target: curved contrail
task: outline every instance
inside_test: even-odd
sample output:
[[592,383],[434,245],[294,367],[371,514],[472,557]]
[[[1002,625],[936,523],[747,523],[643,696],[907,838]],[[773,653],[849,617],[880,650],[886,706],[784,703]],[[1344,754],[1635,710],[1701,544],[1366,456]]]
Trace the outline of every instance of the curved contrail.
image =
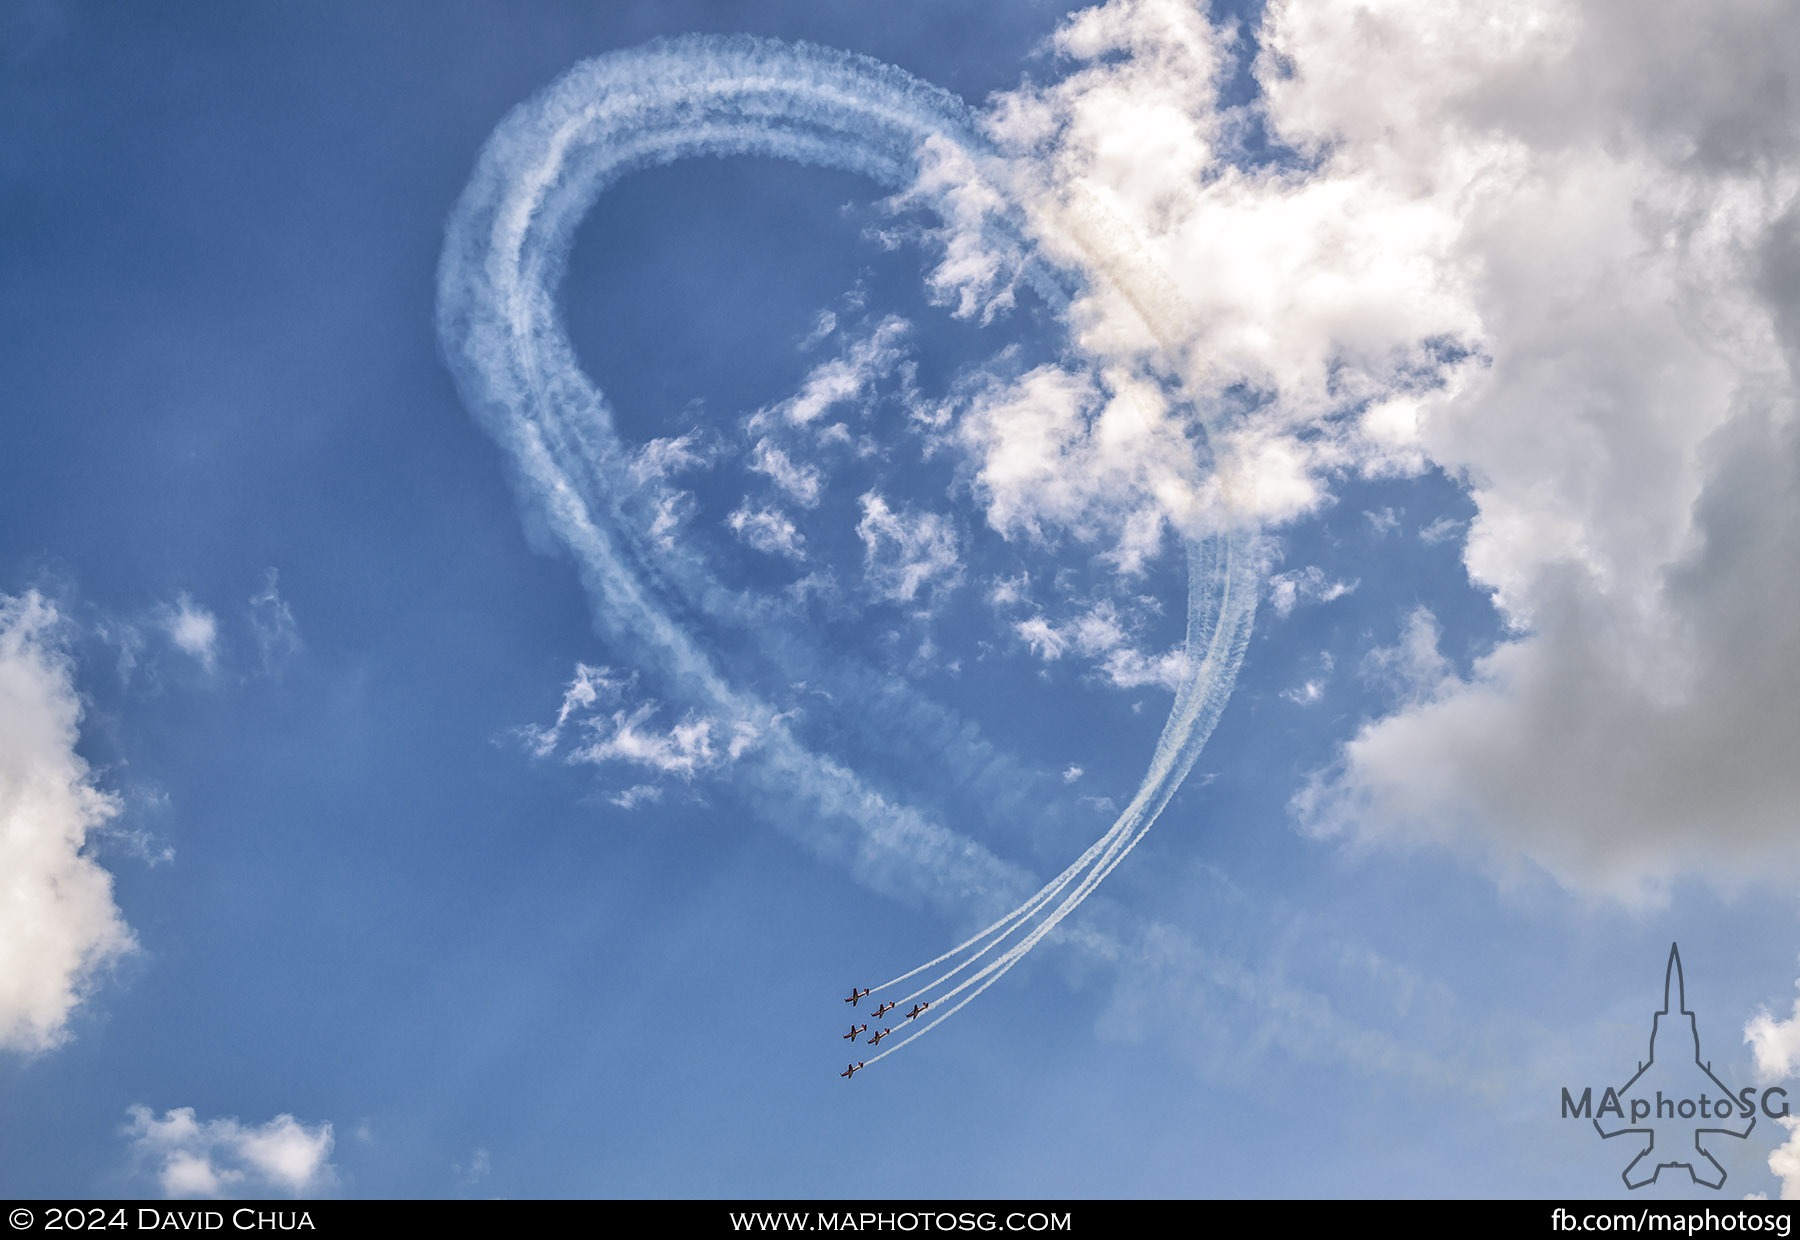
[[[507,451],[521,487],[575,559],[599,627],[609,642],[660,667],[671,688],[690,704],[761,735],[742,763],[755,794],[789,810],[773,816],[790,832],[885,890],[904,883],[953,907],[995,892],[1029,892],[1028,877],[980,845],[883,795],[842,764],[807,747],[760,695],[733,682],[679,618],[695,610],[721,617],[740,601],[718,588],[696,555],[666,551],[650,539],[651,513],[629,471],[633,453],[620,439],[607,399],[581,369],[554,304],[576,229],[599,194],[634,171],[695,157],[757,155],[852,172],[951,214],[957,209],[920,187],[933,162],[954,156],[963,175],[989,179],[992,201],[1006,202],[1004,165],[979,137],[964,103],[898,69],[851,53],[748,37],[688,37],[585,61],[507,116],[489,140],[451,217],[439,270],[437,324],[441,348],[466,404]],[[1111,827],[1065,871],[959,947],[884,984],[885,989],[955,960],[915,992],[944,1001],[974,991],[875,1059],[907,1045],[980,994],[1075,910],[1148,831],[1189,771],[1228,699],[1249,633],[1258,585],[1249,534],[1190,541],[1187,673],[1136,794]],[[983,242],[1054,306],[1065,305],[1077,281],[1036,255],[1021,211],[1004,209],[954,224],[979,229]],[[1096,252],[1094,266],[1102,279],[1127,281],[1115,256]],[[941,987],[984,960],[983,966],[947,992]]]

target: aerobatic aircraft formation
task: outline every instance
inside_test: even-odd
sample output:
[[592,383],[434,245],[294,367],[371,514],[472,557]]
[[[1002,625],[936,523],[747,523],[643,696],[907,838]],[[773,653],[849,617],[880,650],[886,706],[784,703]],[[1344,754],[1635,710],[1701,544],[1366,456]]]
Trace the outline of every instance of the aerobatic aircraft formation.
[[[910,1021],[915,1020],[933,1005],[929,1001],[915,1002],[903,1019]],[[874,1047],[894,1033],[893,1027],[885,1027],[867,1037],[867,1046]],[[853,1042],[869,1029],[869,1024],[853,1024],[840,1037]],[[850,995],[843,1001],[855,1004],[872,994],[872,989],[851,986]],[[873,1012],[873,1018],[877,1019],[889,1012],[898,1008],[901,1001],[882,1001]],[[852,1078],[854,1073],[865,1066],[864,1062],[858,1062],[848,1066],[839,1076],[846,1079]],[[890,1053],[895,1047],[882,1054]],[[906,999],[915,998],[909,994]]]

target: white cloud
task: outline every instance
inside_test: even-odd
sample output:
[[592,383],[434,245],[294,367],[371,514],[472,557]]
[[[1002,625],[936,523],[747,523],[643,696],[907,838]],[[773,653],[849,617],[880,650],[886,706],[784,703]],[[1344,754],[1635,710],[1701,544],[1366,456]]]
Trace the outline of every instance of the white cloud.
[[1758,1076],[1764,1083],[1783,1080],[1795,1075],[1800,1068],[1800,999],[1796,999],[1789,1019],[1779,1020],[1765,1008],[1760,1008],[1758,1012],[1744,1027],[1744,1042],[1752,1047]]
[[[1465,556],[1472,579],[1490,590],[1517,634],[1467,682],[1448,682],[1367,732],[1347,750],[1336,800],[1363,833],[1449,836],[1532,857],[1568,880],[1628,890],[1684,869],[1794,870],[1800,853],[1784,823],[1800,786],[1800,638],[1789,623],[1793,575],[1770,567],[1800,561],[1791,346],[1800,338],[1800,96],[1778,88],[1800,49],[1800,11],[1762,1],[1515,4],[1503,14],[1421,0],[1271,0],[1260,31],[1264,129],[1302,154],[1281,166],[1246,163],[1216,92],[1233,48],[1195,6],[1170,0],[1118,0],[1075,16],[1057,38],[1074,71],[997,101],[992,132],[1023,161],[1017,186],[1047,247],[1095,277],[1072,311],[1082,349],[1114,375],[1173,369],[1201,407],[1214,402],[1215,495],[1177,470],[1159,509],[1170,520],[1192,507],[1279,522],[1315,509],[1334,471],[1415,472],[1429,462],[1470,481],[1477,508]],[[1003,530],[1120,507],[1126,485],[1073,486],[1062,477],[1096,396],[1081,376],[1039,374],[1014,386],[1043,400],[988,399],[967,424],[992,522]],[[1148,422],[1167,436],[1181,414],[1152,406]]]
[[[1322,701],[1335,669],[1335,660],[1329,651],[1321,651],[1317,658],[1318,673],[1303,680],[1300,684],[1281,691],[1279,696],[1300,706],[1312,706]],[[1366,663],[1363,671],[1366,677],[1378,664]],[[1433,647],[1435,651],[1435,635]]]
[[173,1108],[159,1120],[148,1107],[131,1106],[128,1130],[136,1158],[150,1163],[166,1197],[264,1196],[274,1191],[299,1196],[318,1193],[335,1182],[335,1169],[328,1161],[333,1145],[333,1126],[328,1122],[308,1127],[286,1113],[260,1126],[244,1125],[234,1118],[199,1121],[192,1107]]
[[209,672],[216,668],[218,653],[218,624],[215,615],[183,592],[173,605],[164,605],[157,610],[158,622],[175,646],[198,662]]
[[976,459],[974,485],[990,526],[1003,535],[1045,541],[1063,532],[1083,541],[1110,541],[1112,561],[1121,572],[1135,575],[1162,546],[1165,522],[1193,530],[1204,490],[1189,427],[1156,384],[1135,379],[1122,371],[1102,375],[1043,365],[1014,380],[993,383],[971,395],[956,430],[959,444]]
[[[1409,427],[1450,379],[1445,342],[1476,337],[1477,320],[1461,294],[1462,274],[1444,261],[1459,218],[1409,185],[1243,164],[1236,145],[1237,118],[1219,105],[1218,89],[1235,51],[1231,35],[1209,25],[1200,7],[1174,0],[1117,0],[1072,18],[1056,42],[1075,67],[1053,86],[1028,88],[998,100],[992,130],[1021,160],[1015,190],[1027,203],[1031,225],[1051,252],[1094,277],[1071,311],[1080,345],[1110,376],[1176,375],[1193,406],[1144,403],[1144,420],[1157,447],[1143,454],[1145,465],[1174,476],[1160,496],[1164,514],[1187,529],[1229,520],[1284,521],[1311,511],[1326,498],[1326,475],[1348,465],[1379,473],[1419,468]],[[1191,418],[1207,416],[1216,466],[1208,478],[1193,468]]]
[[99,618],[92,623],[92,632],[103,642],[118,649],[117,674],[121,685],[129,685],[137,668],[139,657],[146,647],[146,640],[139,626],[130,622],[111,618]]
[[466,1189],[472,1187],[489,1176],[492,1170],[492,1155],[486,1147],[477,1147],[472,1153],[467,1163],[453,1164],[452,1171],[460,1186]]
[[554,752],[561,740],[563,730],[573,716],[594,708],[603,696],[617,696],[630,681],[612,675],[609,669],[578,663],[574,677],[566,688],[554,724],[547,728],[528,726],[521,730],[536,757],[546,757]]
[[1121,612],[1111,600],[1102,599],[1058,625],[1039,613],[1015,624],[1013,629],[1038,657],[1049,663],[1070,654],[1091,660],[1108,682],[1121,689],[1154,685],[1171,689],[1178,689],[1190,670],[1184,650],[1179,648],[1156,655],[1139,648],[1131,617]]
[[1770,1170],[1780,1179],[1780,1200],[1800,1200],[1800,1118],[1790,1117],[1779,1117],[1776,1122],[1783,1126],[1789,1134],[1787,1140],[1769,1155],[1768,1164]]
[[1459,536],[1466,527],[1464,522],[1448,517],[1440,517],[1419,530],[1419,538],[1429,545],[1435,545]]
[[[1367,726],[1297,804],[1309,821],[1373,839],[1427,840],[1546,869],[1568,884],[1641,899],[1683,873],[1791,878],[1800,868],[1791,808],[1800,798],[1800,627],[1800,464],[1794,375],[1800,371],[1800,94],[1783,88],[1800,53],[1800,9],[1763,0],[1527,0],[1501,11],[1422,0],[1269,0],[1258,34],[1262,129],[1297,158],[1250,162],[1216,93],[1233,47],[1196,6],[1174,0],[1117,0],[1074,17],[1057,40],[1074,71],[998,101],[992,131],[1022,162],[1017,187],[1047,248],[1094,277],[1072,312],[1081,349],[1111,376],[1172,372],[1211,419],[1216,474],[1199,482],[1176,470],[1158,511],[1279,522],[1316,510],[1339,472],[1413,473],[1431,464],[1467,482],[1474,504],[1464,563],[1511,629],[1466,679],[1449,673]],[[1123,484],[1075,502],[1059,477],[1095,397],[1074,377],[1038,382],[1043,408],[990,400],[971,425],[991,521],[1004,530],[1063,512],[1118,510]],[[1172,444],[1182,411],[1150,407],[1149,423]]]
[[887,316],[868,335],[850,341],[843,354],[819,364],[807,375],[796,395],[751,419],[753,427],[764,424],[770,414],[793,426],[809,425],[840,406],[868,401],[878,383],[893,374],[909,354],[910,324],[897,316]]
[[1379,537],[1384,537],[1398,527],[1400,518],[1393,508],[1385,506],[1378,510],[1365,511],[1363,515],[1370,525],[1372,531]]
[[768,554],[779,555],[797,562],[805,561],[804,538],[790,518],[783,513],[772,509],[753,509],[746,505],[735,510],[727,520],[727,525],[746,545]]
[[818,469],[810,465],[796,464],[787,453],[767,439],[758,439],[748,463],[748,468],[768,477],[795,501],[805,507],[815,507],[819,502],[823,485],[823,479]]
[[913,513],[891,509],[881,495],[871,491],[861,496],[862,517],[856,528],[865,548],[865,574],[877,598],[910,603],[923,591],[950,589],[961,582],[963,571],[954,528],[948,517],[931,512]]
[[1329,602],[1353,592],[1360,582],[1328,579],[1322,568],[1314,565],[1302,569],[1276,574],[1269,578],[1269,593],[1271,605],[1279,616],[1286,617],[1300,604]]
[[1323,699],[1324,683],[1318,680],[1306,680],[1299,686],[1283,690],[1280,696],[1299,705],[1312,705]]
[[655,510],[648,532],[652,542],[664,552],[673,550],[675,543],[675,535],[694,507],[693,497],[687,492],[663,490],[655,498]]
[[662,798],[663,790],[657,785],[640,784],[634,785],[619,792],[609,795],[607,799],[614,805],[622,809],[630,810],[642,804],[659,802]]
[[1427,607],[1419,606],[1408,613],[1399,642],[1394,646],[1374,649],[1366,656],[1361,670],[1364,678],[1384,687],[1395,697],[1410,701],[1424,700],[1440,688],[1450,674],[1450,665],[1439,649],[1440,629],[1436,618]]
[[814,326],[800,342],[798,348],[803,352],[812,349],[836,332],[838,325],[838,318],[835,312],[828,310],[822,310],[815,320]]
[[938,247],[940,256],[927,278],[927,290],[934,304],[948,306],[957,318],[977,318],[985,324],[1012,307],[1023,258],[1014,247],[994,245],[987,223],[1005,210],[1008,205],[1004,191],[992,181],[987,168],[959,144],[932,137],[921,152],[921,168],[912,191],[896,195],[894,204],[901,208],[927,203],[943,224],[926,230],[926,237]]
[[20,597],[0,596],[0,895],[0,1050],[43,1051],[66,1039],[72,1010],[89,995],[104,968],[136,946],[114,900],[112,877],[90,855],[93,838],[120,809],[118,799],[96,787],[86,762],[75,752],[81,708],[72,680],[72,670],[58,640],[59,621],[54,605],[33,592]]
[[[712,718],[691,711],[668,727],[655,722],[664,709],[658,701],[629,702],[635,678],[613,674],[612,670],[578,663],[574,678],[566,688],[555,722],[548,727],[528,726],[519,730],[536,757],[547,758],[561,749],[567,762],[600,765],[618,763],[686,781],[737,760],[761,738],[765,729],[752,721]],[[610,798],[625,809],[661,796],[654,784],[630,787]],[[565,744],[565,733],[576,728],[580,737]]]
[[710,456],[701,446],[701,432],[694,430],[677,437],[664,437],[650,440],[639,449],[631,461],[629,472],[634,481],[641,483],[661,481],[681,472],[710,464]]
[[618,761],[685,778],[718,765],[723,760],[717,736],[718,726],[711,720],[691,714],[664,730],[650,725],[661,704],[646,703],[631,711],[616,711],[604,718],[598,717],[585,721],[593,739],[572,751],[568,760],[597,764]]
[[1015,577],[996,578],[988,594],[988,603],[997,609],[1023,603],[1029,599],[1031,591],[1031,579],[1028,573],[1022,573]]

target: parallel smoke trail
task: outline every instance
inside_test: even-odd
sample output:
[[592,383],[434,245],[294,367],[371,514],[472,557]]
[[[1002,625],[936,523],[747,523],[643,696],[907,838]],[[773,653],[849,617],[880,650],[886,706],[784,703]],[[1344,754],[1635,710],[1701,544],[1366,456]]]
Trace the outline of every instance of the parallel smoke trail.
[[[492,135],[450,220],[440,266],[437,324],[440,344],[466,404],[509,453],[522,487],[573,555],[604,637],[661,668],[672,689],[694,706],[762,733],[742,766],[757,795],[803,808],[773,816],[788,831],[885,892],[910,888],[952,909],[986,892],[1029,890],[1025,875],[976,843],[887,798],[839,763],[806,747],[766,700],[733,684],[676,614],[692,610],[726,619],[733,602],[690,553],[665,554],[648,536],[649,512],[628,472],[631,459],[603,393],[583,374],[554,304],[576,230],[599,194],[632,172],[700,156],[758,155],[851,172],[951,211],[917,186],[927,163],[948,153],[1001,189],[1006,175],[958,99],[895,68],[853,54],[751,38],[689,37],[584,62],[508,116]],[[938,988],[985,959],[986,965],[939,998],[975,991],[875,1059],[899,1050],[976,998],[1076,909],[1147,832],[1190,770],[1231,692],[1253,614],[1258,582],[1246,537],[1190,545],[1187,653],[1190,668],[1135,797],[1109,830],[1055,880],[957,948],[882,985],[884,989],[966,956],[915,994]],[[983,239],[1054,305],[1066,305],[1072,278],[1036,258],[1017,213],[982,220]],[[1118,278],[1115,255],[1099,265]]]
[[[942,1023],[981,994],[1028,953],[1039,941],[1075,910],[1142,839],[1192,767],[1225,706],[1235,672],[1247,647],[1260,581],[1256,563],[1248,548],[1227,543],[1226,585],[1216,622],[1198,606],[1190,607],[1190,653],[1204,640],[1207,654],[1196,675],[1185,684],[1139,794],[1098,844],[1103,853],[1073,893],[1016,945],[972,977],[932,1001],[934,1006],[981,982],[969,996],[877,1057],[896,1052]],[[965,963],[943,976],[947,978],[962,970]]]

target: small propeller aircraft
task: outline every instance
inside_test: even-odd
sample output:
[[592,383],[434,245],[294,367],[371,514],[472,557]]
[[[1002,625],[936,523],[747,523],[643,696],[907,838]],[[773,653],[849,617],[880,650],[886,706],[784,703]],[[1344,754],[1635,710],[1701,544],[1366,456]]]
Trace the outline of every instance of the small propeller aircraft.
[[874,1018],[879,1018],[887,1012],[893,1009],[898,1005],[892,1002],[887,1002],[878,1006],[873,1015]]
[[912,1010],[907,1014],[906,1019],[916,1019],[923,1012],[931,1006],[930,1001],[925,1003],[915,1004]]
[[848,1065],[846,1071],[838,1075],[843,1078],[847,1079],[852,1078],[855,1072],[863,1068],[864,1064],[861,1061],[853,1064]]
[[868,1026],[865,1024],[851,1026],[849,1032],[841,1036],[845,1039],[854,1041],[858,1035],[866,1030]]
[[865,997],[870,993],[870,989],[863,989],[859,990],[853,986],[849,997],[844,1000],[845,1002],[853,1005],[859,1002],[861,998]]
[[887,1036],[891,1033],[891,1028],[884,1028],[878,1033],[870,1035],[868,1042],[869,1047],[873,1047],[879,1044],[880,1040]]

